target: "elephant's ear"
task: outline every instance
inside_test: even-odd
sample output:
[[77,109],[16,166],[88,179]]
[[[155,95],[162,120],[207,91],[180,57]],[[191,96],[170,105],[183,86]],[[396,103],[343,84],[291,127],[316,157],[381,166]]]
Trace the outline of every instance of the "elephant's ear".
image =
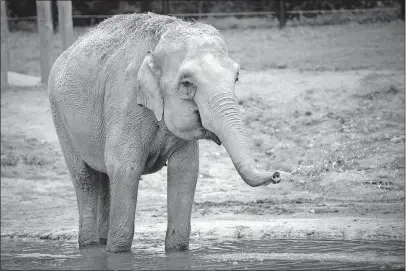
[[[154,72],[155,70],[152,51],[148,51],[138,71],[137,78],[137,103],[144,106],[153,111],[158,121],[162,120],[163,114],[163,98],[159,86],[159,82]],[[126,69],[128,73],[131,68],[132,64],[130,63],[129,67]]]

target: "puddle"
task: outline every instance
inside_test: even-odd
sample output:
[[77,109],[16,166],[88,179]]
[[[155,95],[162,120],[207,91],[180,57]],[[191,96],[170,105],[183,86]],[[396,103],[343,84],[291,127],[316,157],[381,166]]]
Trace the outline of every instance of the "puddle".
[[73,270],[82,269],[125,269],[148,270],[168,269],[173,270],[214,270],[219,269],[266,270],[275,269],[298,270],[333,269],[351,270],[358,269],[405,269],[405,241],[349,241],[327,240],[269,240],[234,242],[210,243],[210,245],[201,245],[191,244],[191,250],[187,252],[164,254],[164,243],[141,241],[135,241],[130,253],[117,254],[106,252],[105,247],[79,250],[76,241],[56,241],[32,239],[13,239],[3,238],[1,242],[1,269],[46,269],[50,270],[65,269]]

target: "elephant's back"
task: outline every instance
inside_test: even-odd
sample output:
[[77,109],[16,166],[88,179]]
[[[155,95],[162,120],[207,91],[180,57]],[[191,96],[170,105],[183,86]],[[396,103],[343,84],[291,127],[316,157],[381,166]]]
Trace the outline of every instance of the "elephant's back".
[[158,41],[160,37],[172,23],[182,23],[182,21],[174,17],[149,13],[145,13],[139,14],[135,13],[131,14],[115,15],[105,20],[95,27],[81,36],[72,46],[73,48],[73,55],[78,54],[82,54],[88,57],[92,57],[102,62],[108,59],[121,47],[136,40],[154,39]]

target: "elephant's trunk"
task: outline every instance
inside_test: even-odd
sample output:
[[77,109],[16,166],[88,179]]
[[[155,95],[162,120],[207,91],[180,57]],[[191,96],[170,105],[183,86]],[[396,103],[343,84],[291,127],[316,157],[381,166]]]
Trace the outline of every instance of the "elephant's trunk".
[[235,167],[244,181],[249,185],[253,187],[280,182],[280,172],[274,172],[268,173],[257,170],[251,156],[248,142],[244,131],[242,118],[234,95],[222,95],[219,97],[213,97],[208,106],[209,110],[208,114],[211,116],[211,121],[207,122],[208,129],[212,130],[219,138],[230,156]]

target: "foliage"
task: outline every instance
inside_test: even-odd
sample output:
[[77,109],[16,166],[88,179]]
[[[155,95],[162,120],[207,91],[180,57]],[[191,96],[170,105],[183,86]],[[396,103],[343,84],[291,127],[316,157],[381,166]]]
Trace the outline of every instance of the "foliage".
[[[114,0],[105,1],[97,0],[90,1],[72,1],[73,15],[108,15],[148,11],[153,11],[159,13],[179,14],[180,13],[202,13],[233,12],[247,12],[274,11],[279,12],[279,1],[273,0],[229,0],[225,1],[213,0],[154,0],[148,1],[142,0],[126,0],[128,1]],[[395,7],[399,6],[399,2],[404,8],[404,1],[400,0],[390,0],[382,1],[372,0],[368,1],[362,0],[309,0],[305,1],[291,0],[285,0],[285,7],[286,11],[311,10],[333,10],[362,8]],[[36,15],[36,6],[35,1],[27,0],[13,1],[7,0],[8,17],[27,17]],[[88,19],[78,18],[73,21],[76,26],[83,26],[98,23],[101,19]],[[297,19],[301,16],[310,17],[315,17],[319,15],[315,14],[287,14],[286,19]],[[57,5],[56,0],[52,0],[52,4],[54,27],[56,26],[57,20]],[[15,23],[11,23],[11,27],[18,27]],[[168,5],[167,10],[165,10],[165,3]]]

